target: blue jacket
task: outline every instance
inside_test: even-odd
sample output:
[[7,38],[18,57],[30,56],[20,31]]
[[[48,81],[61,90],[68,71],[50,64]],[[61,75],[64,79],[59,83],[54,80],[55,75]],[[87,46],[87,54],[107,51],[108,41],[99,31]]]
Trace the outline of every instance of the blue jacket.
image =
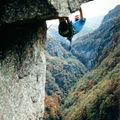
[[83,27],[85,23],[86,19],[82,20],[78,20],[73,23],[72,23],[74,34],[77,34],[79,31],[80,33],[80,31]]

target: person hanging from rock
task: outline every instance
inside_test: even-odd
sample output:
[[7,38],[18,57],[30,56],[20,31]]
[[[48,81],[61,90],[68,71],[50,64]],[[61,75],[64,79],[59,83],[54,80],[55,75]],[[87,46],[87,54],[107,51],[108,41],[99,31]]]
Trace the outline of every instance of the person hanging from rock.
[[83,17],[83,14],[81,6],[79,10],[80,14],[81,15],[76,15],[75,18],[75,22],[70,21],[69,17],[60,17],[59,20],[59,27],[58,25],[59,34],[64,37],[68,37],[67,38],[70,42],[70,48],[71,50],[71,45],[73,36],[78,33],[80,32],[80,31],[83,27],[85,23],[86,19],[86,18]]

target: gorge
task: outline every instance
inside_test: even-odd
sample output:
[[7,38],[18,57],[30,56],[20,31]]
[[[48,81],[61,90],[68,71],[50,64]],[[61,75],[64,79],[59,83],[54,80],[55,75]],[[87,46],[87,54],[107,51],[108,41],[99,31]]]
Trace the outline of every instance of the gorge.
[[58,0],[4,0],[0,0],[0,119],[3,120],[40,120],[43,118],[44,108],[45,85],[46,73],[46,62],[44,52],[44,47],[46,36],[46,25],[45,21],[51,19],[56,18],[59,16],[67,15],[68,13],[73,12],[78,9],[81,3],[86,2],[91,0],[75,0],[74,2],[70,0],[65,0],[62,2]]

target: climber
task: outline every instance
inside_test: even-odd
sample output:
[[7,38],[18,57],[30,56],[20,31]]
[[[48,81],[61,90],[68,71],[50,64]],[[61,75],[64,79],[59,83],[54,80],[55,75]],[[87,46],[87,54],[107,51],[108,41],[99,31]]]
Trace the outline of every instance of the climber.
[[86,20],[83,16],[82,9],[80,6],[79,13],[80,11],[80,16],[78,15],[75,16],[75,22],[70,21],[69,17],[60,17],[59,20],[59,24],[58,28],[59,30],[59,34],[64,37],[68,37],[67,38],[70,42],[70,50],[71,48],[71,44],[73,36],[74,35],[78,33],[79,31],[80,33],[80,31],[83,27],[85,23]]

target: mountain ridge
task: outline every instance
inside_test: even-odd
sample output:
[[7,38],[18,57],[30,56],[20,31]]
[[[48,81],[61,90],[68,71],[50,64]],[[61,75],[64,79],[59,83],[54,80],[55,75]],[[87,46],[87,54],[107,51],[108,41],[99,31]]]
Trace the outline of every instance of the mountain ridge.
[[[100,59],[101,54],[102,55],[102,51],[106,48],[104,47],[108,48],[110,47],[112,42],[112,38],[115,32],[117,32],[119,29],[118,28],[114,29],[113,28],[118,25],[115,24],[119,24],[119,19],[117,19],[115,18],[119,16],[119,14],[116,14],[117,16],[111,19],[107,19],[109,20],[106,22],[101,23],[101,25],[97,30],[92,33],[82,37],[75,41],[75,43],[73,43],[73,48],[72,52],[74,56],[75,55],[88,69],[92,69],[98,62],[99,64],[102,59],[102,57]],[[111,11],[113,11],[112,13],[118,11],[117,13],[119,13],[120,6],[118,6]],[[109,16],[110,13],[111,15],[111,12],[107,15],[105,16]],[[79,53],[80,50],[80,55]]]
[[[90,71],[85,72],[85,74],[78,80],[76,82],[71,88],[64,100],[65,101],[59,102],[55,102],[57,97],[56,98],[53,94],[53,98],[49,105],[47,107],[46,105],[47,111],[49,107],[49,112],[48,119],[45,120],[49,120],[49,116],[51,119],[60,120],[107,120],[118,120],[119,116],[119,108],[120,78],[120,21],[120,16],[118,15],[111,19],[102,23],[100,27],[95,31],[93,31],[97,33],[93,33],[86,35],[88,36],[83,36],[83,41],[79,41],[79,40],[72,46],[72,50],[74,50],[75,44],[78,45],[78,52],[76,56],[71,54],[75,61],[75,57],[80,54],[81,56],[82,52],[81,48],[80,50],[80,45],[88,51],[88,53],[84,53],[85,56],[89,56],[87,60],[84,59],[83,61],[88,61],[89,57],[94,58],[94,55],[96,56],[94,64],[94,68],[90,66]],[[51,103],[54,107],[57,107],[53,111],[51,107],[51,110],[50,108]],[[62,57],[58,56],[61,59],[66,60],[66,57],[60,56]],[[92,49],[92,53],[94,53],[92,56],[89,51],[90,50]],[[112,13],[117,12],[113,8]],[[57,56],[56,54],[53,54],[53,57]],[[67,59],[70,57],[68,53]],[[68,52],[67,49],[63,49],[67,52]],[[56,103],[56,104],[53,105],[52,103]],[[107,15],[111,14],[111,12]],[[74,72],[71,73],[75,74]],[[48,97],[47,100],[49,100]],[[87,39],[86,41],[84,40]]]
[[[107,46],[104,47],[102,52],[99,57],[102,57],[100,63],[98,63],[96,67],[89,72],[84,75],[75,85],[72,90],[68,95],[62,107],[61,106],[61,111],[63,116],[63,120],[118,120],[120,116],[119,115],[119,110],[120,82],[120,25],[119,20],[120,22],[120,17],[118,14],[117,17],[115,17],[109,21],[109,19],[102,24],[102,26],[106,26],[104,25],[110,23],[110,29],[107,27],[105,34],[104,40],[107,40],[109,35],[113,34],[111,35],[113,36],[108,39],[111,39],[111,43],[106,47]],[[116,10],[112,10],[116,13]]]

